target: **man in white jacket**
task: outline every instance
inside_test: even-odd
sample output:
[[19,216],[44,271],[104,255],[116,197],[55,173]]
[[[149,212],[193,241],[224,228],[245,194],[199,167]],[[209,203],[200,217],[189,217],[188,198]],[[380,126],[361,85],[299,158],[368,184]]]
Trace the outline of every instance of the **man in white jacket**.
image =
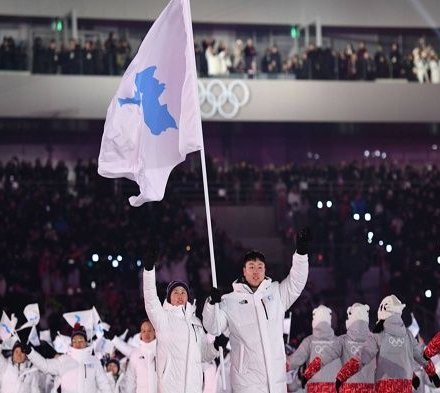
[[307,228],[298,234],[296,240],[297,249],[294,255],[289,275],[281,283],[275,282],[265,276],[265,258],[263,254],[255,251],[246,254],[243,261],[243,277],[233,283],[234,292],[222,296],[220,291],[214,288],[204,307],[203,316],[204,325],[208,332],[214,335],[218,335],[229,330],[229,334],[231,349],[231,385],[234,393],[287,393],[286,374],[286,361],[283,338],[283,323],[285,312],[300,295],[307,281],[308,273],[308,245],[310,238],[310,232]]
[[52,359],[46,359],[33,349],[27,347],[28,357],[37,368],[46,374],[51,374],[59,377],[62,393],[95,393],[98,391],[101,393],[112,393],[111,385],[100,362],[92,353],[93,348],[87,345],[87,336],[84,328],[77,323],[73,329],[71,336],[71,345],[67,353],[56,358]]
[[0,370],[1,386],[0,393],[40,393],[41,391],[39,385],[39,371],[31,364],[23,350],[23,347],[19,341],[17,341],[12,348],[12,356],[8,359],[4,358],[0,350]]
[[144,298],[146,312],[155,329],[157,340],[157,359],[158,393],[202,393],[203,379],[202,362],[210,362],[218,356],[218,352],[212,343],[208,342],[207,337],[200,320],[195,315],[195,305],[188,301],[189,295],[189,289],[186,283],[179,281],[173,281],[168,285],[167,296],[162,306],[157,295],[154,263],[157,259],[157,253],[150,248],[149,254],[144,261],[145,270],[143,274]]
[[143,320],[140,327],[140,346],[134,349],[130,354],[126,376],[125,393],[157,393],[156,355],[156,339],[154,327],[149,320]]

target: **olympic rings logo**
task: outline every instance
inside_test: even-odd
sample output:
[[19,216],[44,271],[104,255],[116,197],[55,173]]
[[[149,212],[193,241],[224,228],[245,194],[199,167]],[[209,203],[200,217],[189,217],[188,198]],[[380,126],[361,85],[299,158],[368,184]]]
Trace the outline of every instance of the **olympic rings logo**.
[[248,103],[250,96],[250,92],[248,86],[243,81],[237,80],[227,84],[221,80],[215,79],[207,82],[206,87],[202,81],[198,80],[198,85],[199,99],[201,114],[203,118],[213,118],[217,113],[224,118],[231,119],[235,117],[238,113],[240,108],[244,106]]
[[351,345],[350,348],[350,353],[353,355],[355,355],[359,353],[361,348],[361,345]]
[[325,349],[325,346],[317,345],[316,345],[314,349],[315,351],[315,353],[320,354],[318,355],[322,354]]
[[402,347],[404,345],[405,341],[405,339],[403,338],[398,338],[396,339],[392,337],[389,337],[388,342],[394,347]]

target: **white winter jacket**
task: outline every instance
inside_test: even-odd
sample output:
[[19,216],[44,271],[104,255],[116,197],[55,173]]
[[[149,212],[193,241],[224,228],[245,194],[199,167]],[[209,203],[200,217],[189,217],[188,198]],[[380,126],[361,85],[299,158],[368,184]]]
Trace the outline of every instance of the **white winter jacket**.
[[218,352],[208,340],[200,320],[195,315],[195,308],[189,301],[186,306],[173,306],[166,301],[161,305],[156,292],[155,269],[143,272],[144,284],[144,297],[146,312],[156,331],[157,347],[157,359],[158,393],[202,393],[203,374],[202,369],[202,362],[209,362],[218,356]]
[[147,343],[140,341],[140,347],[133,349],[130,355],[125,382],[125,393],[157,393],[156,355],[156,340],[151,341],[153,342]]
[[283,321],[285,312],[300,295],[306,283],[308,274],[308,256],[294,253],[291,270],[287,278],[280,283],[274,282],[269,278],[265,279],[254,293],[246,283],[234,282],[233,287],[234,291],[223,296],[219,307],[206,302],[203,313],[204,326],[212,335],[218,335],[228,329],[230,333],[231,354],[231,385],[234,393],[283,393],[287,391],[286,378],[286,362],[283,338]]
[[70,346],[67,354],[54,359],[45,359],[34,350],[28,355],[33,364],[44,373],[48,373],[59,377],[62,393],[94,393],[98,392],[105,393],[113,393],[105,372],[98,359],[92,355],[92,348],[76,349]]
[[108,379],[113,393],[126,393],[125,386],[126,379],[126,375],[122,372],[119,374],[117,379],[116,380],[111,372],[106,372],[106,375]]
[[24,363],[18,364],[12,362],[12,358],[6,359],[3,356],[0,351],[0,359],[1,393],[41,393],[39,380],[40,374],[37,368],[32,366],[32,364],[27,359]]

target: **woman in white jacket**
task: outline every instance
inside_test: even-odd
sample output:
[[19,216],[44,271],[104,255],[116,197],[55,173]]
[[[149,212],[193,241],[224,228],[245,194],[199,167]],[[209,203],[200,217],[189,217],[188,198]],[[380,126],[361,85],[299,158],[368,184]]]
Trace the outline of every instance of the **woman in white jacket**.
[[130,354],[127,371],[125,379],[125,393],[157,393],[156,356],[156,341],[154,328],[149,320],[144,320],[141,324],[139,337],[140,337],[139,347],[132,350]]
[[154,264],[156,254],[152,253],[144,262],[145,269],[143,275],[145,309],[150,320],[155,328],[157,341],[157,359],[158,393],[202,393],[203,379],[202,362],[210,362],[218,356],[218,352],[208,340],[200,320],[195,315],[195,306],[188,301],[189,289],[185,282],[172,281],[168,286],[167,297],[162,306],[157,295]]
[[41,393],[39,381],[39,372],[31,363],[27,358],[19,341],[14,344],[12,351],[12,355],[9,359],[5,359],[0,351],[0,359],[1,393]]
[[48,373],[59,377],[60,384],[62,393],[95,393],[98,391],[102,393],[112,393],[110,383],[100,362],[92,353],[93,348],[87,346],[86,332],[82,326],[76,324],[73,329],[71,337],[71,345],[67,353],[56,358],[52,359],[46,359],[32,349],[28,355],[29,358],[36,367],[44,373]]

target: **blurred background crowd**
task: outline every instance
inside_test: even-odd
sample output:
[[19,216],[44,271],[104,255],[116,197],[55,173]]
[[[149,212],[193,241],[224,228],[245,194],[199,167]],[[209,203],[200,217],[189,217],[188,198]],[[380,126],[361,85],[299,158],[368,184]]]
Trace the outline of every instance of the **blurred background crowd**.
[[[189,282],[195,297],[201,306],[210,289],[210,270],[204,216],[198,216],[193,208],[194,200],[185,201],[185,183],[201,184],[198,165],[187,165],[174,171],[165,202],[149,204],[137,209],[130,208],[126,199],[136,191],[130,181],[105,179],[97,175],[96,160],[78,161],[70,170],[63,161],[28,162],[15,158],[0,164],[0,240],[1,269],[0,278],[0,299],[2,308],[14,312],[30,302],[38,301],[43,310],[41,328],[63,329],[61,314],[67,310],[85,309],[94,304],[110,320],[116,333],[130,327],[134,331],[143,312],[139,284],[143,256],[152,241],[161,244],[158,279],[161,295],[173,277],[179,276]],[[305,291],[293,308],[294,331],[292,341],[309,334],[311,309],[325,299],[341,318],[337,329],[343,329],[345,307],[355,298],[374,303],[376,295],[393,293],[406,300],[410,309],[423,305],[440,326],[440,308],[437,304],[440,256],[438,240],[440,210],[437,201],[440,190],[440,171],[436,165],[398,165],[387,162],[353,162],[337,164],[320,163],[263,167],[242,163],[225,168],[210,159],[209,176],[215,186],[211,191],[213,198],[217,186],[231,192],[233,205],[268,204],[273,206],[277,231],[287,256],[294,250],[294,234],[308,224],[314,229],[310,266],[325,269],[335,285],[320,289],[311,278]],[[241,258],[246,248],[216,226],[215,245],[219,282],[225,288],[231,288],[231,282],[240,275]],[[289,265],[269,261],[269,275],[281,280],[289,269]]]

